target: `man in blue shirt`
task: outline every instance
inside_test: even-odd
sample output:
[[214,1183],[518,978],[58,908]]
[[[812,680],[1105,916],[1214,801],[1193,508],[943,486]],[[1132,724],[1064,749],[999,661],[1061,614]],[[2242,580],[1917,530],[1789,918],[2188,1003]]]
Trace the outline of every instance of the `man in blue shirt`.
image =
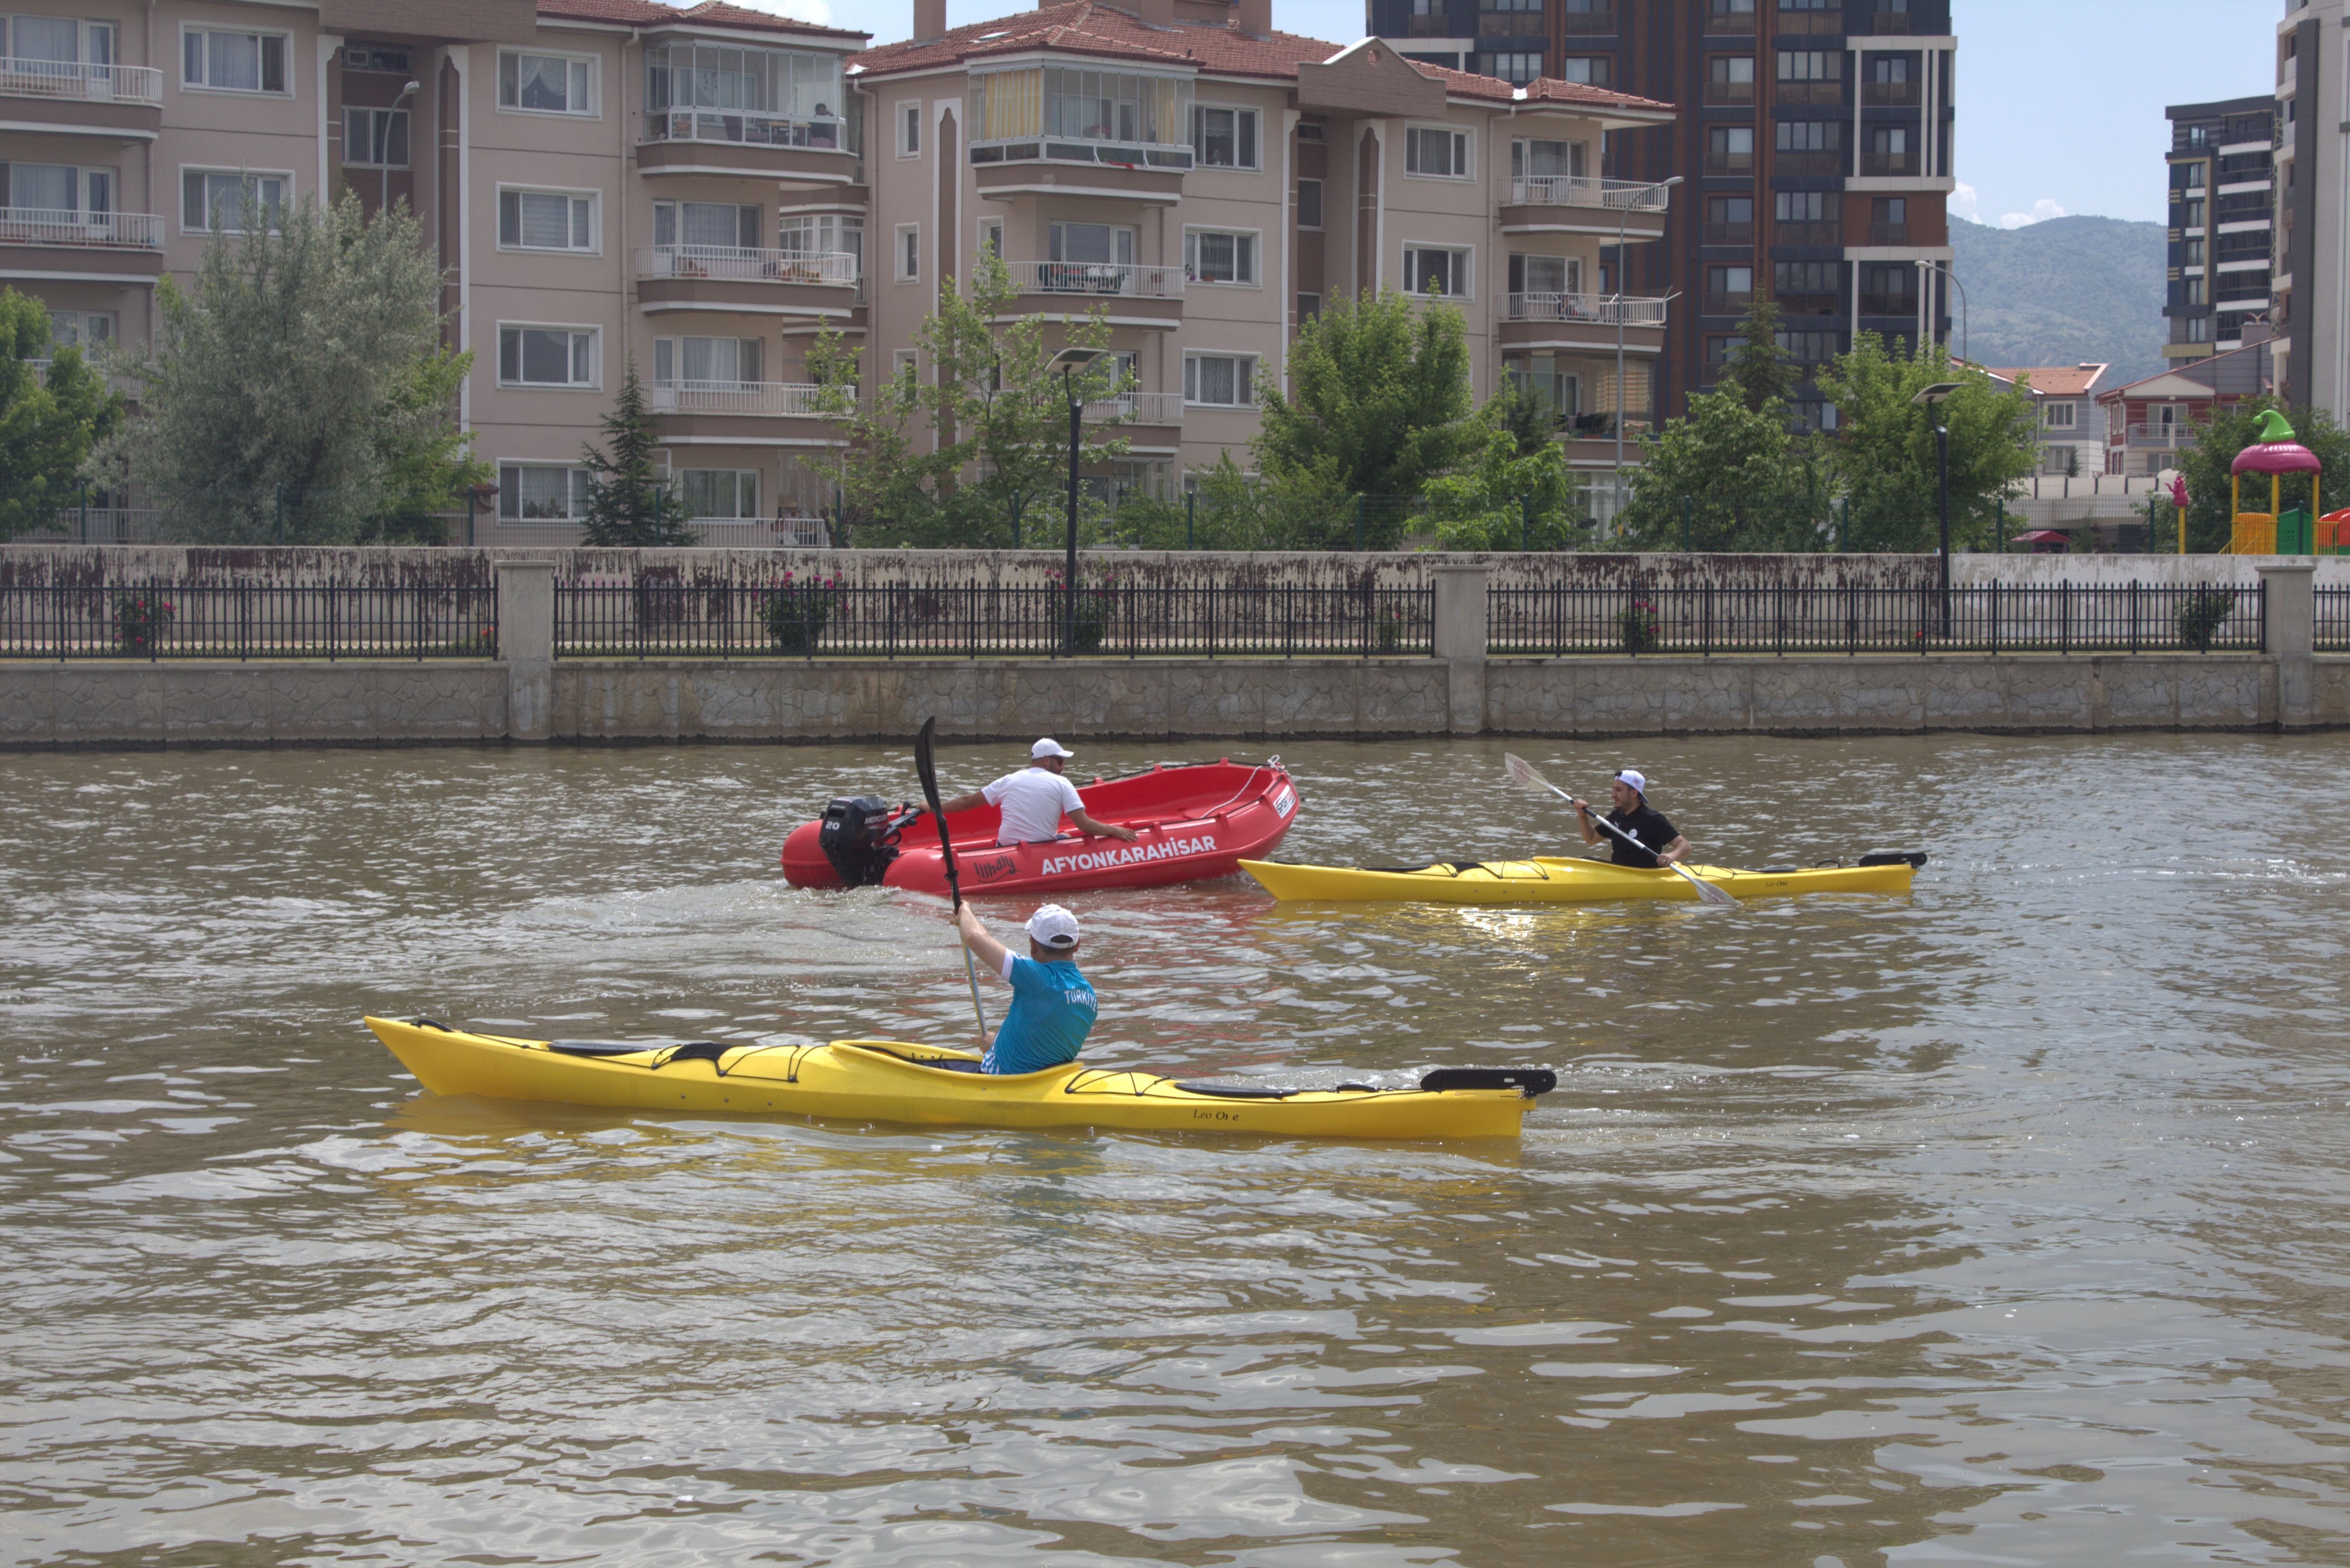
[[1068,910],[1054,903],[1040,907],[1026,922],[1030,956],[1018,957],[988,933],[969,903],[959,906],[955,917],[959,938],[978,960],[1011,985],[1014,1001],[1004,1021],[983,1056],[982,1070],[987,1074],[1011,1075],[1033,1072],[1075,1060],[1097,1018],[1096,992],[1073,961],[1081,938],[1077,920]]

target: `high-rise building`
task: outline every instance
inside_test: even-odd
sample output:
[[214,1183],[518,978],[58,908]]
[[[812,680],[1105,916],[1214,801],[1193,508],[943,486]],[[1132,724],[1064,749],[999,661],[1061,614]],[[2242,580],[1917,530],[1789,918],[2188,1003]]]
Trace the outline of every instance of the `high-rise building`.
[[2350,117],[2345,117],[2345,26],[2350,26],[2350,7],[2342,0],[2293,0],[2278,28],[2274,125],[2274,233],[2272,319],[2279,387],[2289,404],[2324,407],[2338,421],[2350,416],[2350,297],[2345,297],[2345,270],[2350,263],[2344,230],[2345,182],[2350,180]]
[[2273,155],[2277,104],[2272,98],[2260,96],[2167,108],[2173,132],[2168,154],[2168,263],[2165,315],[2169,326],[2163,356],[2171,360],[2194,359],[2242,347],[2246,321],[2271,321],[2275,195]]
[[[1610,251],[1603,288],[1679,299],[1658,367],[1660,413],[1670,416],[1719,378],[1742,314],[1757,293],[1773,296],[1782,314],[1782,348],[1806,368],[1850,348],[1855,333],[1872,330],[1904,344],[1947,340],[1949,316],[1947,197],[1952,187],[1954,39],[1948,0],[1542,0],[1542,25],[1524,35],[1539,40],[1549,73],[1681,107],[1671,124],[1614,132],[1607,140],[1604,172],[1637,183],[1684,180],[1663,244],[1630,250],[1619,273]],[[1410,54],[1474,51],[1479,69],[1493,71],[1521,16],[1516,0],[1368,0],[1371,29]],[[1807,422],[1830,422],[1833,414],[1807,377],[1797,400]]]

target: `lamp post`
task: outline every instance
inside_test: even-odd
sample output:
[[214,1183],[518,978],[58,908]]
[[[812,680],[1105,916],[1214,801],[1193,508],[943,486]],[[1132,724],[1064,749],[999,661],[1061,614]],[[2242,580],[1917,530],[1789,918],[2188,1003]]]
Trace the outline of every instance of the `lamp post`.
[[[1613,311],[1617,319],[1616,373],[1615,377],[1617,407],[1614,423],[1614,467],[1613,479],[1616,508],[1619,514],[1624,504],[1622,471],[1625,404],[1624,274],[1626,267],[1626,236],[1633,194],[1627,192],[1619,223],[1618,244],[1617,247]],[[1683,176],[1673,174],[1649,189],[1662,191],[1683,183]],[[1654,400],[1653,378],[1649,396]]]
[[1938,502],[1939,526],[1939,582],[1942,634],[1947,639],[1950,627],[1950,546],[1948,478],[1948,423],[1939,405],[1962,386],[1960,382],[1944,382],[1929,385],[1913,396],[1912,402],[1928,409],[1937,440],[1938,458]]
[[[389,164],[391,119],[388,117],[384,129],[383,162],[380,169],[380,190],[379,216],[388,213],[388,199]],[[421,90],[421,83],[413,80],[407,82],[391,107],[390,113],[396,115],[402,104],[412,95]]]
[[1074,374],[1107,351],[1099,348],[1065,348],[1046,363],[1046,374],[1057,370],[1063,375],[1069,412],[1069,459],[1064,591],[1065,600],[1065,652],[1073,656],[1076,650],[1077,532],[1081,403],[1074,385]]
[[1923,264],[1939,273],[1958,288],[1961,309],[1961,349],[1960,358],[1962,361],[1968,359],[1968,305],[1966,290],[1947,262],[1930,260]]

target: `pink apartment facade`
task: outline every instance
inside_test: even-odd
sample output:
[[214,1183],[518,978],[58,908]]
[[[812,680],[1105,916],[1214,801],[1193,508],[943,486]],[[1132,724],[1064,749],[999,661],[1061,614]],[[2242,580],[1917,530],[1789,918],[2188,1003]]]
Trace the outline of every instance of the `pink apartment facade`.
[[1254,389],[1278,378],[1299,320],[1354,289],[1391,286],[1463,310],[1480,397],[1513,379],[1550,397],[1571,462],[1601,472],[1646,425],[1667,305],[1599,292],[1599,247],[1661,237],[1668,190],[1596,177],[1609,131],[1671,121],[1670,106],[1560,81],[1523,87],[1406,61],[1375,39],[1346,47],[1273,31],[1268,0],[1142,0],[1118,10],[1081,0],[946,30],[941,0],[918,0],[914,40],[867,51],[864,36],[713,2],[680,9],[647,0],[322,0],[307,6],[232,0],[50,0],[51,16],[7,18],[0,78],[0,280],[46,301],[60,341],[151,339],[156,280],[195,272],[216,207],[231,229],[322,192],[411,203],[446,272],[452,337],[476,357],[459,411],[499,479],[474,530],[482,542],[569,538],[585,495],[579,461],[632,358],[659,410],[671,472],[708,543],[817,542],[825,497],[802,460],[838,436],[807,410],[805,349],[823,327],[840,328],[884,371],[912,348],[916,327],[985,246],[1006,260],[1028,309],[1050,317],[1103,306],[1136,372],[1131,457],[1095,483],[1171,487],[1228,449],[1244,462]]

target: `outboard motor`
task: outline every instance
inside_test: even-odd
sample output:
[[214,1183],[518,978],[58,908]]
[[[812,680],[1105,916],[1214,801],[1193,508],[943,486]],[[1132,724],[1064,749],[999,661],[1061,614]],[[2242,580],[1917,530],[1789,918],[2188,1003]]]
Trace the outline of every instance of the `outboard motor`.
[[857,887],[879,883],[899,853],[897,843],[899,829],[916,814],[910,805],[901,806],[898,815],[880,796],[837,797],[826,806],[817,833],[818,847],[847,886]]

